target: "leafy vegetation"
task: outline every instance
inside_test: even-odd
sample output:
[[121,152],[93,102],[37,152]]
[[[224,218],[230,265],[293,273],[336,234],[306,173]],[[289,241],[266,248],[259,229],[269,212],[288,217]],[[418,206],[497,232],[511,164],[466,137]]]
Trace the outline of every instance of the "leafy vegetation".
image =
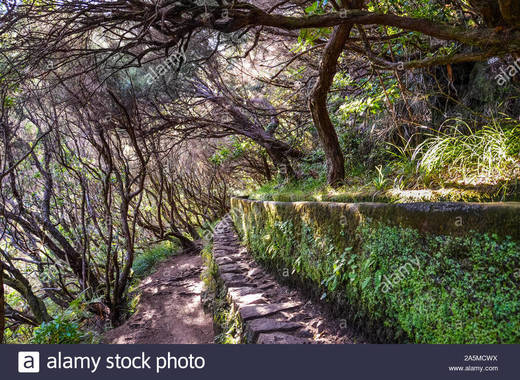
[[[491,118],[491,125],[471,126],[459,119],[449,119],[436,131],[424,135],[424,140],[414,147],[411,139],[403,146],[388,144],[384,154],[380,147],[369,149],[369,155],[364,154],[359,149],[359,145],[345,150],[351,152],[352,158],[346,161],[346,170],[354,176],[348,185],[335,188],[327,185],[324,176],[324,168],[314,165],[313,169],[317,174],[316,178],[310,177],[285,183],[274,180],[255,189],[250,195],[252,199],[275,200],[321,200],[354,202],[359,201],[407,202],[414,201],[471,201],[520,200],[520,189],[518,185],[520,162],[520,123],[510,118]],[[351,144],[356,141],[356,137],[347,137]],[[377,158],[373,159],[375,153]]]
[[[366,221],[353,229],[348,224],[338,227],[336,220],[317,216],[310,219],[293,210],[295,215],[283,217],[275,212],[269,213],[255,208],[245,212],[244,216],[235,218],[235,224],[258,260],[279,274],[289,271],[290,275],[279,277],[308,288],[318,297],[328,300],[340,311],[340,315],[366,331],[374,340],[423,343],[520,343],[520,295],[518,286],[520,279],[520,245],[508,238],[470,232],[465,237],[422,235],[415,229],[391,226]],[[319,228],[314,222],[320,219]]]
[[[520,320],[517,316],[520,309],[520,295],[518,291],[520,259],[520,245],[508,239],[468,232],[467,237],[429,236],[424,240],[415,230],[383,226],[365,226],[359,231],[363,244],[358,256],[353,256],[350,272],[350,283],[362,294],[361,300],[369,316],[382,320],[387,319],[386,325],[396,331],[396,336],[405,335],[413,342],[422,343],[518,343],[520,339]],[[412,260],[420,260],[420,269],[412,270],[390,291],[382,293],[382,275],[393,273]]]
[[34,334],[33,343],[38,344],[76,344],[81,342],[81,335],[78,324],[75,322],[71,322],[66,320],[61,317],[59,317],[47,322],[43,322],[40,326],[35,329]]
[[145,277],[150,274],[157,265],[162,261],[172,256],[179,248],[176,242],[166,241],[145,249],[142,253],[138,253],[134,262],[132,268],[136,277],[140,279]]
[[447,181],[460,181],[471,184],[481,181],[488,183],[494,181],[498,182],[514,178],[518,175],[518,169],[520,165],[520,125],[517,120],[506,119],[502,125],[501,121],[494,120],[494,125],[485,125],[477,129],[471,127],[461,120],[448,121],[445,129],[440,133],[430,136],[422,143],[416,147],[412,158],[417,161],[418,169],[426,175],[434,175],[438,178]]

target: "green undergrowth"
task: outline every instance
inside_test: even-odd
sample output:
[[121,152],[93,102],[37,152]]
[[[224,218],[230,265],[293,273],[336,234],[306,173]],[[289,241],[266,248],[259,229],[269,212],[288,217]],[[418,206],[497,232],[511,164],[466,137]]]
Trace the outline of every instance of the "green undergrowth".
[[238,344],[243,342],[243,330],[242,323],[239,317],[238,311],[229,301],[227,295],[227,290],[223,282],[218,275],[218,268],[213,256],[211,243],[202,248],[201,254],[203,261],[204,269],[201,276],[204,286],[202,295],[202,299],[204,308],[212,313],[214,329],[216,333],[214,341],[218,344]]
[[384,225],[366,220],[355,229],[335,226],[333,221],[321,220],[318,225],[299,217],[296,211],[294,218],[281,218],[274,211],[264,212],[254,208],[243,213],[234,213],[235,225],[258,261],[271,270],[295,285],[309,290],[316,296],[329,302],[340,316],[365,333],[370,340],[381,342],[431,343],[520,343],[520,245],[509,238],[502,239],[497,236],[470,232],[464,237],[441,236],[421,234],[415,229]]
[[52,320],[43,322],[38,326],[34,328],[31,339],[27,342],[22,343],[47,344],[96,344],[100,342],[102,337],[102,330],[93,323],[94,318],[88,308],[93,303],[101,301],[100,298],[93,299],[87,298],[86,292],[81,292],[77,298],[70,302],[68,308],[56,312]]
[[137,254],[132,267],[135,278],[141,279],[153,273],[159,263],[174,255],[179,248],[178,242],[173,241],[165,241],[147,248]]
[[82,340],[82,335],[78,323],[73,321],[69,321],[60,316],[48,322],[44,322],[35,329],[32,342],[36,344],[79,344]]
[[399,143],[371,141],[370,136],[351,131],[342,135],[340,139],[345,158],[345,185],[334,189],[327,186],[325,158],[320,148],[310,154],[307,161],[300,162],[297,169],[300,178],[291,181],[281,178],[277,178],[244,195],[257,200],[294,201],[375,202],[429,202],[452,201],[469,202],[520,201],[520,124],[517,119],[504,115],[495,115],[483,121],[474,121],[452,118],[446,120],[436,128],[425,128],[420,134],[411,136],[408,140],[402,137]]
[[422,143],[414,149],[411,159],[417,162],[417,171],[433,178],[439,178],[455,180],[460,180],[466,183],[477,183],[483,181],[487,182],[501,180],[505,181],[518,175],[518,168],[520,164],[520,125],[517,120],[509,118],[501,120],[495,119],[489,124],[482,126],[473,126],[462,120],[456,119],[447,120],[441,127],[442,132],[432,131]]
[[319,181],[312,178],[308,180],[304,179],[279,185],[275,182],[268,183],[248,194],[237,194],[254,200],[296,202],[301,201],[317,201],[344,202],[348,203],[361,202],[405,203],[414,202],[482,202],[505,201],[520,201],[520,182],[516,181],[489,186],[462,186],[454,184],[446,187],[410,189],[401,189],[393,187],[383,188],[374,185],[374,183],[385,183],[386,179],[374,178],[372,182],[364,185],[360,184],[347,185],[335,189],[326,185],[324,181]]

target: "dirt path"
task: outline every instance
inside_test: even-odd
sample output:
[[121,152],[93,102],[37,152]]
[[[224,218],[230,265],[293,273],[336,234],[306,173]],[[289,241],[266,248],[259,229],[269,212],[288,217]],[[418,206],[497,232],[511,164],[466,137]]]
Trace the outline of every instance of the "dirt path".
[[212,317],[203,311],[200,296],[203,284],[199,277],[202,266],[201,256],[184,254],[172,258],[161,264],[156,272],[144,279],[140,285],[141,297],[137,312],[121,326],[106,333],[104,339],[104,343],[125,344],[198,344],[213,343],[214,335]]

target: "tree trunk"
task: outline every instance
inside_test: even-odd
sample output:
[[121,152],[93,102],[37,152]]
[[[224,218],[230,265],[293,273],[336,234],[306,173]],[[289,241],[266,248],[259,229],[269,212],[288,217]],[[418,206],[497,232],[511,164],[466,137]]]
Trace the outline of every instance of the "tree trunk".
[[270,168],[267,160],[265,156],[265,155],[260,156],[262,157],[263,173],[267,181],[271,181],[272,180],[272,176]]
[[520,2],[517,0],[469,0],[470,4],[482,17],[487,26],[490,27],[504,26],[517,27],[520,25]]
[[29,281],[24,276],[22,272],[13,267],[5,267],[13,277],[3,277],[3,283],[14,289],[25,299],[34,319],[38,324],[49,321],[52,319],[48,313],[45,304],[41,298],[35,295]]
[[290,180],[296,178],[296,174],[292,166],[290,161],[287,156],[283,152],[278,150],[271,147],[265,147],[266,150],[274,165],[280,174],[284,179]]
[[337,61],[349,36],[352,25],[340,25],[335,27],[331,36],[324,50],[322,60],[320,64],[319,75],[318,79],[312,90],[309,100],[309,107],[326,157],[327,171],[327,179],[329,184],[336,187],[343,184],[345,174],[344,167],[344,157],[340,147],[338,138],[327,109],[327,96],[337,69]]
[[520,1],[516,0],[498,0],[499,4],[500,10],[502,17],[506,23],[513,27],[520,27]]

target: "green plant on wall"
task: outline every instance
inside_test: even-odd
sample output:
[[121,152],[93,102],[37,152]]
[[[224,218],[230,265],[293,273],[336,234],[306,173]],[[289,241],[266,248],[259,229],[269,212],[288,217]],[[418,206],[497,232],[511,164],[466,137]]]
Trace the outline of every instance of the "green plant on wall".
[[[298,212],[278,214],[272,210],[266,212],[256,204],[252,209],[244,209],[245,213],[237,213],[235,224],[258,260],[266,266],[279,272],[283,269],[290,269],[292,279],[299,284],[304,283],[319,295],[346,312],[346,317],[368,331],[374,340],[389,342],[444,343],[520,343],[520,245],[512,239],[470,231],[463,237],[422,234],[416,229],[387,225],[366,220],[355,228],[335,233],[338,221],[318,214],[305,223]],[[247,236],[242,228],[247,229]]]

